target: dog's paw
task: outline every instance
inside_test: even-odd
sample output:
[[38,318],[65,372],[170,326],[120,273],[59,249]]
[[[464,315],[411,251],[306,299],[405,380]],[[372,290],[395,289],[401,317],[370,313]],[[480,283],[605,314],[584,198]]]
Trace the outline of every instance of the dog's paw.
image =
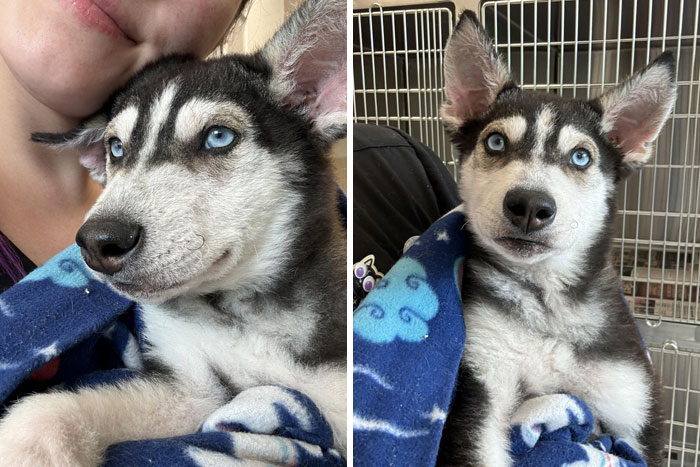
[[0,467],[61,467],[96,466],[101,462],[101,453],[95,449],[96,444],[94,434],[90,432],[81,416],[80,408],[71,393],[54,393],[30,396],[13,406],[0,422]]
[[210,415],[200,430],[205,432],[218,431],[240,431],[260,434],[279,435],[301,440],[327,448],[333,447],[333,433],[328,423],[314,403],[306,395],[294,390],[276,386],[261,386],[246,390],[237,395],[233,400]]

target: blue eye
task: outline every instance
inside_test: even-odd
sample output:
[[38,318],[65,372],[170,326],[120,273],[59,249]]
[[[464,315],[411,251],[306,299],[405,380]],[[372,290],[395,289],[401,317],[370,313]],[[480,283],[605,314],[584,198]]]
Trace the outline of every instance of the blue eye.
[[494,132],[489,135],[486,142],[487,147],[490,151],[497,152],[504,152],[506,143],[505,137],[501,133]]
[[215,126],[208,130],[205,142],[205,148],[207,149],[228,147],[235,142],[236,138],[235,132],[225,127]]
[[118,158],[123,156],[123,146],[122,142],[118,138],[114,137],[109,140],[110,150],[113,157]]
[[590,153],[585,149],[581,148],[578,148],[573,151],[570,161],[570,163],[579,169],[587,168],[590,165],[591,161]]

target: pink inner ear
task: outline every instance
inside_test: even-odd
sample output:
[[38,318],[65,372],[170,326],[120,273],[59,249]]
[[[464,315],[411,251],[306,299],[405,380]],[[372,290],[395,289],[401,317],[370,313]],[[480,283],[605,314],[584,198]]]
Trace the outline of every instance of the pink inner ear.
[[611,114],[616,117],[607,135],[610,141],[618,147],[622,153],[633,159],[637,157],[647,158],[646,146],[656,138],[665,120],[664,115],[659,114],[663,112],[661,103],[651,101],[647,101],[637,98],[636,101],[632,99],[620,102],[620,108],[612,109]]
[[462,125],[465,121],[470,120],[485,112],[493,102],[499,92],[511,79],[506,66],[502,63],[485,32],[470,20],[460,21],[461,26],[449,40],[446,47],[444,71],[445,79],[445,91],[448,103],[443,109],[442,114],[449,126],[453,127]]
[[106,167],[106,156],[102,142],[94,143],[84,148],[80,155],[79,160],[83,166],[90,170],[91,177],[104,184],[104,178]]
[[623,154],[623,162],[638,166],[646,161],[651,155],[648,146],[657,137],[673,108],[676,95],[672,69],[668,67],[668,62],[654,62],[645,69],[600,97],[600,102],[603,108],[601,127],[609,140],[618,147]]
[[608,137],[612,143],[616,145],[625,154],[633,154],[642,152],[645,150],[645,146],[656,137],[656,133],[653,131],[642,131],[645,129],[638,127],[630,127],[626,129],[622,128],[611,131],[608,133]]
[[346,108],[346,92],[347,74],[346,61],[344,56],[339,60],[340,51],[345,51],[344,45],[330,41],[327,47],[318,47],[303,54],[296,62],[291,75],[295,82],[293,92],[284,99],[285,104],[291,107],[305,106],[309,112],[309,116],[318,128],[334,124],[345,123],[344,115]]
[[323,79],[319,86],[319,91],[316,95],[315,102],[309,104],[312,117],[315,120],[321,120],[323,116],[328,116],[340,112],[344,113],[346,108],[346,93],[347,71],[344,61],[342,65]]
[[491,93],[489,89],[483,87],[479,88],[460,85],[446,88],[446,93],[449,103],[445,108],[446,112],[450,115],[457,117],[464,121],[471,119],[487,110],[491,103]]
[[96,169],[104,170],[106,165],[106,158],[104,152],[104,148],[101,142],[99,143],[95,143],[87,146],[80,156],[80,164],[91,170]]

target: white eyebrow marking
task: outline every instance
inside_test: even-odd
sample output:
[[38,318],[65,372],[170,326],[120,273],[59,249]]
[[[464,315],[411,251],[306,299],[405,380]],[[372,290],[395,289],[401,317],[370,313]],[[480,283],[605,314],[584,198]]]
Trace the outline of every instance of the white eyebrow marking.
[[535,124],[535,144],[533,150],[533,156],[538,157],[542,157],[544,153],[545,142],[553,130],[553,121],[556,115],[553,109],[549,105],[545,105],[538,113]]
[[516,143],[520,141],[524,135],[527,129],[527,121],[522,115],[517,115],[497,120],[495,124],[504,131],[509,141]]
[[588,150],[593,150],[595,146],[593,145],[590,137],[585,133],[581,131],[572,125],[566,125],[559,131],[558,144],[559,150],[563,153],[567,153],[577,147],[583,146]]
[[195,97],[186,102],[179,110],[175,122],[175,138],[181,141],[188,141],[193,138],[208,126],[214,124],[213,120],[218,116],[221,116],[228,120],[232,117],[239,121],[244,121],[245,113],[238,107],[229,102],[211,100]]
[[152,105],[147,124],[149,128],[144,145],[141,151],[141,159],[144,160],[154,151],[158,134],[163,126],[170,112],[171,105],[178,88],[177,82],[170,82],[165,88],[160,95]]
[[217,102],[195,97],[185,103],[179,110],[175,122],[175,137],[181,141],[187,141],[191,139],[204,128],[216,113]]
[[136,106],[130,105],[118,113],[117,115],[112,121],[113,130],[115,134],[122,142],[126,143],[128,142],[135,127],[138,117],[138,110]]

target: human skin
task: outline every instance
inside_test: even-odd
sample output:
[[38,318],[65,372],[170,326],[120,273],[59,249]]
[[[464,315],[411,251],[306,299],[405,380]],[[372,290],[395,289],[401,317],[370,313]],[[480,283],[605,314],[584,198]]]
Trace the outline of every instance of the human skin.
[[72,243],[85,214],[102,190],[79,164],[77,153],[56,151],[31,142],[28,136],[33,132],[63,132],[71,129],[82,119],[97,111],[109,96],[135,72],[148,62],[170,53],[189,53],[203,58],[212,51],[232,22],[242,0],[24,0],[20,2],[0,2],[0,230],[37,265],[41,264]]

